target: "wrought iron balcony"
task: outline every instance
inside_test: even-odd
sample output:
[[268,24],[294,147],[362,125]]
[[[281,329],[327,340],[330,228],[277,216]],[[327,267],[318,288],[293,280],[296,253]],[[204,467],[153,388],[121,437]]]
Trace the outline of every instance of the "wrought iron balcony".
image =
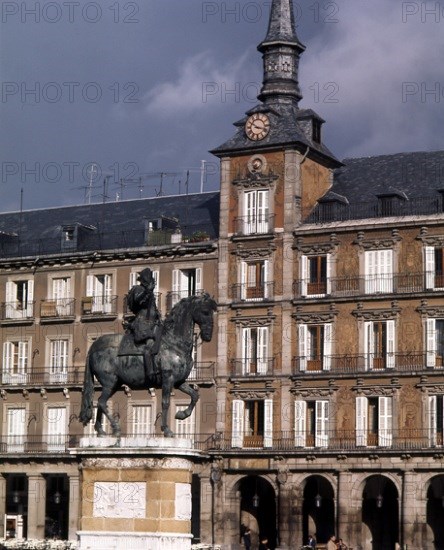
[[274,214],[265,214],[259,214],[248,216],[237,217],[235,220],[236,226],[235,232],[236,236],[249,236],[274,233]]
[[40,308],[40,316],[42,320],[51,319],[60,319],[74,317],[75,313],[75,298],[60,298],[58,299],[42,300]]
[[274,282],[267,282],[257,286],[252,286],[246,283],[240,284],[236,284],[232,286],[232,298],[234,302],[261,302],[273,300],[274,292]]
[[274,364],[275,360],[273,357],[263,358],[254,357],[252,358],[237,358],[231,360],[231,372],[232,376],[237,376],[256,377],[273,375],[274,371]]
[[426,272],[419,273],[406,273],[393,275],[367,276],[352,276],[348,277],[332,278],[317,282],[311,282],[305,279],[299,279],[294,282],[293,289],[295,298],[305,298],[325,296],[326,295],[334,297],[343,297],[380,294],[408,294],[418,292],[432,292],[440,289],[444,289],[444,276],[441,274]]
[[211,382],[214,380],[215,372],[215,362],[195,362],[192,369],[189,377],[188,378],[189,381],[202,382]]
[[64,385],[82,385],[84,376],[84,367],[79,368],[71,366],[60,366],[56,367],[46,366],[48,367],[37,368],[33,367],[23,372],[16,371],[11,373],[5,370],[1,373],[0,382],[3,387],[12,386],[55,386]]
[[294,454],[312,452],[363,452],[374,453],[376,449],[404,452],[409,451],[432,451],[437,448],[443,451],[443,432],[429,429],[414,429],[406,428],[394,430],[380,430],[376,432],[369,430],[329,430],[319,434],[309,431],[295,431],[283,432],[273,431],[272,437],[267,438],[262,435],[253,436],[249,433],[239,433],[234,438],[231,434],[215,433],[205,441],[206,451],[236,451],[237,453],[250,452],[254,449],[260,448],[272,451],[288,451]]
[[81,307],[81,314],[85,317],[106,316],[117,315],[117,296],[113,295],[111,296],[98,296],[86,297],[82,298]]
[[425,352],[403,352],[401,353],[388,353],[381,355],[373,353],[361,354],[328,355],[318,356],[297,356],[293,358],[293,374],[298,376],[324,372],[338,374],[348,374],[352,375],[367,372],[393,372],[397,373],[408,372],[419,372],[423,371],[432,372],[436,369],[443,373],[443,359],[437,354],[433,365],[430,366],[430,360]]
[[16,321],[16,322],[33,320],[34,316],[34,309],[35,301],[24,302],[18,301],[12,302],[3,302],[1,310],[1,320],[4,321]]

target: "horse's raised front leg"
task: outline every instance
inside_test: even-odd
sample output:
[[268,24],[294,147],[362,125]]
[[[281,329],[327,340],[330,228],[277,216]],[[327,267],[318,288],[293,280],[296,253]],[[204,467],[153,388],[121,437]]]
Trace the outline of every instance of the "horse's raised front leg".
[[178,389],[190,396],[191,400],[189,405],[186,409],[178,411],[175,416],[176,419],[182,420],[190,416],[192,413],[199,398],[199,394],[197,390],[196,390],[187,383],[185,381],[182,385],[178,386]]
[[172,373],[168,373],[164,372],[162,378],[162,423],[161,428],[165,437],[173,437],[173,433],[170,429],[168,423],[168,415],[170,404],[170,397],[173,386],[173,378]]
[[[118,388],[114,387],[110,388],[108,387],[103,389],[102,393],[98,401],[98,405],[97,409],[98,411],[96,425],[96,431],[97,429],[97,423],[99,419],[99,413],[102,412],[106,417],[109,421],[112,428],[112,436],[119,437],[121,433],[119,422],[110,414],[107,406],[107,402],[109,398],[111,398]],[[100,435],[106,435],[101,426],[101,414],[100,417],[100,422],[99,426],[103,433],[96,432]]]

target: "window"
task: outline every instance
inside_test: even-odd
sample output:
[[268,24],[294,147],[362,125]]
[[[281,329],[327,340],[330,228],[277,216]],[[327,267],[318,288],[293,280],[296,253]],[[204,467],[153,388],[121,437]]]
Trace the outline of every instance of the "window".
[[433,247],[427,246],[424,250],[425,277],[426,281],[426,289],[440,289],[444,288],[444,247]]
[[313,119],[312,122],[312,137],[314,142],[317,143],[321,143],[321,123],[319,120]]
[[91,298],[90,305],[90,311],[85,310],[85,306],[89,303],[84,301],[84,313],[112,313],[112,274],[99,274],[97,275],[87,275],[87,284],[86,295]]
[[375,321],[365,322],[365,366],[366,370],[394,368],[396,359],[395,354],[395,320],[387,321]]
[[302,291],[302,296],[322,296],[331,292],[330,286],[331,270],[331,259],[330,255],[304,256],[301,257],[301,269]]
[[248,235],[260,233],[261,234],[270,232],[269,213],[269,190],[256,190],[254,191],[245,192],[244,197],[244,214],[243,225],[244,229],[243,233]]
[[7,408],[7,448],[8,452],[24,452],[25,448],[26,424],[26,410],[24,407],[14,408]]
[[356,398],[356,444],[359,446],[392,446],[392,397],[368,397],[360,396]]
[[428,397],[428,417],[429,439],[431,446],[442,446],[444,442],[443,440],[444,430],[443,426],[444,406],[444,400],[442,395],[433,395]]
[[202,268],[193,268],[191,269],[175,269],[172,273],[172,305],[175,305],[180,299],[195,295],[202,290]]
[[[196,431],[195,427],[196,423],[196,419],[195,408],[192,414],[184,420],[175,419],[175,433],[176,437],[189,439],[193,441]],[[175,404],[175,413],[185,409],[189,405],[185,404],[181,405]]]
[[50,452],[59,452],[64,451],[66,446],[67,426],[67,411],[66,407],[47,407],[47,450]]
[[55,303],[56,312],[57,316],[67,316],[73,314],[71,306],[71,277],[60,277],[52,279],[52,298]]
[[2,382],[8,384],[21,384],[26,383],[28,375],[28,367],[30,343],[26,340],[24,341],[8,341],[3,343],[3,363]]
[[263,400],[234,400],[232,404],[232,447],[271,447],[273,434],[273,402],[270,398]]
[[63,383],[67,382],[68,376],[68,355],[69,343],[68,339],[58,339],[50,341],[50,383]]
[[[96,437],[97,434],[94,428],[97,416],[97,404],[93,404],[93,413],[91,421],[84,428],[84,433],[86,437]],[[102,427],[104,431],[108,434],[110,431],[110,425],[108,420],[104,414],[102,416]],[[112,408],[112,404],[108,402],[108,410],[111,415],[113,414]]]
[[154,424],[152,416],[152,405],[132,405],[132,414],[130,419],[130,423],[129,430],[130,434],[134,436],[147,436],[153,434],[153,430]]
[[262,300],[269,297],[270,292],[268,287],[270,264],[269,260],[256,260],[258,261],[246,262],[241,262],[241,299],[244,300],[255,301]]
[[33,306],[34,284],[34,280],[20,280],[16,281],[8,281],[6,284],[6,318],[11,319],[28,318],[33,316]]
[[301,371],[315,371],[330,370],[331,366],[332,348],[332,323],[318,325],[307,325],[305,324],[299,325],[299,367]]
[[242,328],[242,342],[243,346],[242,361],[242,374],[247,375],[264,375],[268,373],[269,369],[268,347],[269,331],[268,327],[254,327],[250,328]]
[[295,446],[300,447],[328,447],[329,402],[324,400],[314,401],[301,401],[299,400],[295,402]]
[[[130,272],[129,281],[129,289],[138,284],[139,284],[138,278],[139,274],[140,276],[141,270],[137,271],[134,271]],[[154,278],[155,282],[155,287],[154,292],[158,291],[159,285],[159,271],[157,270],[152,270],[152,274]]]
[[444,319],[439,319],[429,318],[426,322],[426,363],[427,367],[437,367],[441,368],[444,367]]
[[389,249],[384,250],[373,250],[365,252],[365,291],[367,294],[382,293],[389,293],[393,292],[393,251]]

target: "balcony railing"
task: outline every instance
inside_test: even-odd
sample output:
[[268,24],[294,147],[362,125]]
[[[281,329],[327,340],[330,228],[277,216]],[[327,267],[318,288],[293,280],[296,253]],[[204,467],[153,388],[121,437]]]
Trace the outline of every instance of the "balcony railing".
[[188,378],[190,380],[198,382],[211,381],[214,379],[215,373],[215,362],[195,362]]
[[275,359],[270,357],[266,358],[238,358],[231,360],[231,372],[233,376],[252,376],[252,377],[273,375],[274,371],[274,365]]
[[204,291],[202,290],[198,290],[192,291],[184,290],[182,291],[169,291],[166,296],[166,303],[167,311],[170,311],[181,299],[186,298],[190,296],[197,295],[202,295]]
[[3,321],[8,320],[26,320],[34,318],[34,301],[24,302],[16,301],[14,302],[3,302],[2,304],[1,313],[2,317],[1,318]]
[[274,295],[274,282],[267,282],[257,286],[252,286],[245,283],[241,284],[237,284],[232,286],[232,291],[233,301],[238,302],[261,302],[265,301],[272,300]]
[[295,298],[307,297],[305,298],[318,297],[324,295],[329,295],[333,297],[343,297],[378,294],[408,294],[416,292],[432,292],[435,290],[444,288],[444,276],[438,274],[427,272],[420,273],[372,276],[373,277],[363,276],[332,278],[328,280],[314,283],[307,280],[301,279],[295,281],[293,287]]
[[265,234],[271,234],[274,230],[274,214],[264,214],[266,213],[249,216],[244,216],[235,218],[236,227],[235,231],[237,236],[241,236]]
[[40,308],[40,317],[43,319],[59,318],[63,318],[74,317],[75,313],[75,298],[58,298],[60,299],[42,300]]
[[84,367],[79,368],[71,366],[61,367],[54,367],[48,366],[46,367],[29,369],[27,372],[15,373],[4,371],[1,373],[0,380],[1,385],[6,386],[25,386],[42,385],[46,386],[69,385],[82,385],[84,376]]
[[326,355],[317,357],[309,356],[298,356],[293,358],[293,374],[298,375],[310,375],[314,373],[328,372],[338,374],[352,374],[367,372],[395,372],[399,373],[406,372],[417,372],[424,371],[433,372],[434,369],[439,369],[440,372],[444,372],[442,364],[442,358],[437,355],[433,366],[427,366],[428,354],[423,352],[404,352],[402,353],[389,353],[382,355],[372,353],[364,354]]
[[82,298],[82,316],[89,316],[93,317],[97,315],[116,315],[117,311],[117,296],[113,295],[114,296],[98,296],[86,297]]
[[443,432],[427,429],[406,429],[396,430],[382,430],[378,432],[349,430],[329,430],[322,433],[304,432],[281,432],[273,431],[272,439],[256,436],[256,444],[252,444],[250,434],[236,434],[235,438],[230,434],[217,433],[207,439],[205,443],[207,451],[225,451],[248,452],[259,447],[273,451],[290,451],[294,453],[311,451],[316,452],[346,452],[350,451],[361,452],[374,452],[375,448],[399,451],[429,451],[435,449],[443,449]]

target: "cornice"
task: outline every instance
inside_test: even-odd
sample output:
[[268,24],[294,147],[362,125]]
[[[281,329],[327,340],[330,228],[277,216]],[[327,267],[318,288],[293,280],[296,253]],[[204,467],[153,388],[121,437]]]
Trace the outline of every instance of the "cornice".
[[398,378],[392,378],[390,385],[386,384],[382,385],[378,384],[366,386],[364,386],[364,379],[359,378],[356,385],[350,388],[359,395],[368,397],[387,396],[394,396],[400,390],[401,386]]
[[387,320],[391,320],[396,318],[401,311],[397,301],[393,301],[390,308],[379,309],[365,310],[362,308],[364,307],[362,302],[357,303],[357,309],[352,311],[352,315],[359,320],[370,321]]
[[233,253],[241,259],[243,260],[269,258],[276,249],[277,248],[274,242],[269,242],[268,246],[266,247],[245,248],[242,243],[238,243],[236,248]]
[[365,231],[359,231],[356,238],[352,243],[357,245],[364,250],[372,250],[377,249],[377,250],[394,248],[403,238],[399,235],[399,230],[395,228],[392,231],[392,236],[385,238],[373,238],[365,239]]
[[339,245],[339,241],[335,233],[331,233],[329,242],[324,242],[308,243],[304,244],[304,238],[299,236],[295,240],[295,244],[293,245],[293,249],[297,250],[303,254],[311,255],[320,254],[325,254],[333,252],[337,249]]
[[339,312],[336,308],[334,303],[331,303],[329,311],[303,311],[302,306],[298,306],[296,312],[292,314],[292,317],[298,322],[309,324],[318,324],[332,322],[334,321]]
[[444,306],[436,305],[428,306],[428,302],[426,299],[421,301],[421,305],[416,309],[423,317],[432,318],[444,318]]
[[444,235],[428,235],[428,228],[424,226],[420,228],[420,234],[418,235],[417,240],[420,240],[424,245],[429,246],[440,247],[444,247]]

